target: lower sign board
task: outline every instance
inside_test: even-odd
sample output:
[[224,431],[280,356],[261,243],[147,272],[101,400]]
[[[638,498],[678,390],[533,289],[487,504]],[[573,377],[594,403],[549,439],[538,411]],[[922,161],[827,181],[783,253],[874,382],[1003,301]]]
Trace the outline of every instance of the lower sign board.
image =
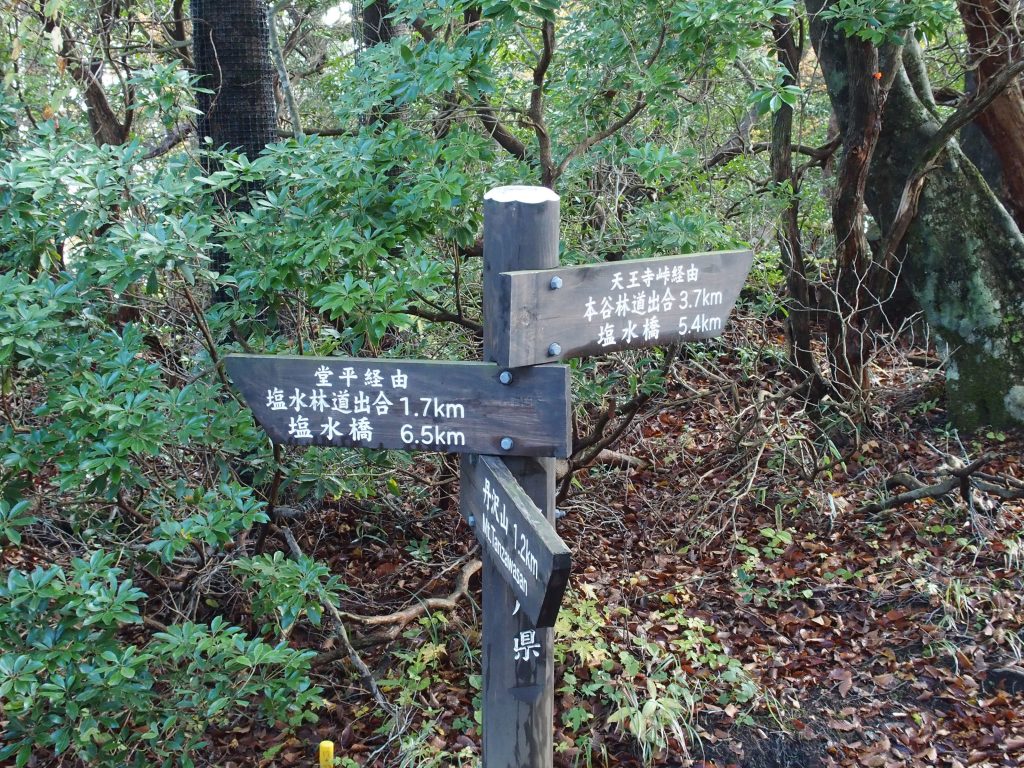
[[515,329],[505,350],[496,350],[495,356],[500,364],[515,367],[634,348],[669,345],[675,342],[708,339],[721,334],[754,259],[750,251],[738,250],[502,273],[510,327]]
[[226,358],[227,370],[258,422],[277,444],[305,445],[550,457],[566,457],[570,449],[570,409],[568,369],[564,366],[545,366],[508,373],[494,364],[327,357],[232,355]]
[[500,457],[482,455],[463,457],[461,470],[460,509],[462,514],[472,525],[483,550],[503,575],[525,614],[537,628],[553,627],[567,583],[571,565],[570,551],[545,516],[517,482]]

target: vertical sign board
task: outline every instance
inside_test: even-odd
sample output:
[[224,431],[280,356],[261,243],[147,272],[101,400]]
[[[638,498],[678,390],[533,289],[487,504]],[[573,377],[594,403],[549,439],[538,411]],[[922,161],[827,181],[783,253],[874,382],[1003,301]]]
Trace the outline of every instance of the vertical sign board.
[[516,367],[614,351],[712,338],[721,334],[754,258],[749,250],[737,250],[548,269],[510,271],[503,274],[509,321],[515,333],[504,339],[497,361],[510,367]]
[[470,455],[463,458],[461,467],[460,508],[462,514],[473,528],[485,555],[500,568],[521,609],[537,628],[553,627],[568,579],[571,562],[570,552],[552,525],[516,481],[502,459],[494,456]]
[[[523,609],[517,611],[517,598],[500,563],[485,554],[482,576],[483,606],[482,656],[483,666],[483,768],[550,768],[553,763],[553,728],[554,690],[553,629],[537,627]],[[558,266],[559,238],[559,197],[552,190],[539,187],[510,186],[489,190],[484,199],[484,253],[483,257],[484,319],[484,359],[504,363],[501,352],[519,332],[508,313],[507,286],[500,275],[505,272],[526,269],[547,269]],[[553,459],[510,459],[505,462],[514,478],[551,525],[554,521],[555,476]],[[516,378],[528,369],[517,368],[509,373]]]
[[500,369],[494,364],[326,357],[233,355],[226,359],[227,370],[259,423],[275,442],[283,444],[406,450],[429,450],[450,453],[484,453],[515,456],[567,456],[570,449],[569,376],[565,365],[523,369],[502,383]]

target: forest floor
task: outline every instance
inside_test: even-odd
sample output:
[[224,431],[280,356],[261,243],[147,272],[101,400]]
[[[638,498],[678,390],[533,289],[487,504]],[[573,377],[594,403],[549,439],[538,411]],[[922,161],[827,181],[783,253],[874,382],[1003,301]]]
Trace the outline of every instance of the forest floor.
[[[557,527],[573,553],[573,571],[556,632],[555,766],[626,765],[765,768],[836,766],[1015,766],[1024,762],[1024,502],[1009,498],[1024,489],[1024,433],[1007,431],[960,434],[947,426],[939,371],[921,364],[926,350],[893,347],[874,361],[871,403],[860,422],[786,395],[789,382],[769,363],[750,371],[724,345],[710,356],[685,356],[676,364],[668,396],[649,402],[615,449],[642,462],[632,467],[595,466],[579,473]],[[292,527],[304,552],[328,561],[351,589],[345,605],[354,642],[399,716],[384,719],[346,660],[319,669],[328,705],[317,723],[293,735],[243,726],[215,737],[219,765],[310,765],[319,739],[332,739],[347,765],[387,766],[474,765],[479,759],[479,574],[474,574],[475,541],[450,499],[454,466],[418,461],[396,480],[421,492],[376,505],[333,503]],[[455,591],[460,574],[471,574],[467,600],[406,624],[371,624],[353,617],[388,614]],[[952,489],[896,505],[891,499],[920,483]],[[292,639],[324,652],[332,642],[313,632]]]

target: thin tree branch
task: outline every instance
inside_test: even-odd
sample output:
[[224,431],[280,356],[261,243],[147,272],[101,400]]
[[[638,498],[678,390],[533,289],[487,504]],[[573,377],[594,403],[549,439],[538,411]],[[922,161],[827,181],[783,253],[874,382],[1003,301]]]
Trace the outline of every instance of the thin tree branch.
[[[612,136],[631,122],[647,105],[647,96],[641,92],[637,96],[632,107],[627,114],[614,122],[603,130],[586,138],[570,150],[558,165],[555,175],[556,179],[563,174],[569,163],[598,143]],[[650,68],[660,55],[663,49],[667,34],[666,26],[662,25],[657,43],[653,52],[645,63],[646,68]]]
[[[606,449],[617,441],[627,430],[643,406],[653,398],[653,393],[639,391],[630,400],[617,410],[622,419],[608,435],[602,434],[605,426],[611,418],[612,408],[602,416],[594,430],[578,443],[586,448],[577,448],[569,459],[567,469],[558,490],[557,500],[562,501],[567,494],[576,471],[589,465]],[[662,375],[666,376],[677,358],[680,350],[680,343],[674,343],[666,350],[664,363],[661,367]]]
[[182,275],[178,269],[179,276],[182,280],[182,287],[186,300],[199,327],[209,354],[220,379],[226,390],[240,405],[245,406],[238,399],[227,378],[223,361],[220,357],[211,331],[205,317]]
[[148,145],[142,159],[149,160],[154,159],[167,153],[187,138],[195,129],[195,125],[191,120],[177,124],[159,143]]
[[267,14],[270,40],[270,50],[277,69],[280,86],[285,97],[292,127],[292,136],[298,140],[304,137],[302,129],[298,107],[287,71],[286,64],[281,46],[277,29],[276,18],[277,14],[287,2],[283,0],[273,6]]
[[[528,151],[524,143],[517,138],[499,119],[494,109],[486,98],[480,97],[473,105],[473,109],[488,135],[518,160],[525,162],[528,158]],[[412,22],[412,26],[428,44],[436,41],[437,33],[421,18],[417,18]]]
[[[741,146],[732,146],[734,137],[718,147],[712,156],[704,162],[703,169],[707,171],[724,164],[743,154],[757,154],[771,149],[771,142],[755,142],[745,149]],[[816,147],[800,144],[791,144],[791,151],[796,154],[804,155],[810,158],[810,162],[799,167],[804,171],[809,166],[822,163],[828,160],[842,144],[841,135],[837,135],[823,145]]]
[[707,171],[726,163],[748,151],[762,151],[770,148],[770,143],[764,142],[760,143],[761,150],[756,150],[752,147],[748,148],[751,131],[759,116],[757,108],[752,108],[745,114],[735,132],[715,149],[711,156],[703,164],[703,169]]
[[184,0],[174,0],[172,7],[172,23],[168,28],[168,32],[172,39],[180,43],[187,43],[183,8],[184,4]]
[[[356,133],[353,129],[347,128],[310,128],[304,130],[304,136],[310,136],[333,137],[348,136],[352,136]],[[293,131],[280,129],[277,132],[278,137],[287,138],[295,136]]]
[[542,183],[552,189],[556,177],[550,137],[544,117],[544,106],[543,93],[546,74],[552,60],[555,44],[554,23],[545,19],[542,24],[541,32],[543,47],[541,55],[533,72],[533,80],[534,86],[531,92],[528,114],[538,141],[539,158],[541,167]]
[[493,108],[486,99],[482,98],[474,105],[476,112],[488,135],[517,159],[523,161],[528,160],[528,152],[524,143],[508,130],[497,116]]
[[613,135],[630,123],[647,105],[646,95],[640,92],[637,96],[633,106],[628,113],[608,126],[603,130],[586,138],[579,143],[562,159],[557,168],[556,176],[562,175],[570,162],[584,153],[597,144]]
[[[384,712],[390,715],[394,715],[394,709],[388,700],[383,696],[371,671],[351,644],[341,613],[330,600],[326,600],[322,603],[332,617],[338,637],[341,641],[350,661],[356,669],[363,683],[367,687],[374,699]],[[303,554],[294,536],[287,526],[274,527],[284,540],[294,560],[302,559]]]
[[365,616],[346,612],[341,613],[342,617],[369,626],[396,625],[395,635],[406,625],[429,611],[444,610],[453,610],[457,607],[459,600],[469,595],[469,583],[472,577],[480,570],[482,563],[478,558],[467,564],[460,574],[454,591],[446,597],[432,597],[421,600],[403,609],[384,615]]
[[445,311],[432,312],[421,309],[415,306],[410,306],[405,311],[407,314],[434,322],[448,322],[456,324],[471,331],[476,335],[482,334],[482,325],[459,315]]

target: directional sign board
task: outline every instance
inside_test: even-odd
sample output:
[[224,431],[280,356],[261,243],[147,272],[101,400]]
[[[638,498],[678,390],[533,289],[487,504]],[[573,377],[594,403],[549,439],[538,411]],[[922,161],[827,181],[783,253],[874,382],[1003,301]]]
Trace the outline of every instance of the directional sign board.
[[750,251],[724,251],[541,270],[514,271],[502,274],[511,332],[505,349],[496,350],[498,362],[512,368],[607,352],[712,338],[721,334],[754,258]]
[[326,357],[231,355],[226,360],[228,372],[261,426],[275,442],[284,444],[489,454],[519,456],[566,457],[570,450],[570,410],[568,369],[564,366],[546,366],[509,373],[492,364],[469,362],[444,362]]
[[460,510],[464,517],[471,521],[484,553],[495,563],[517,599],[521,608],[537,628],[553,627],[567,582],[571,564],[570,552],[546,517],[516,481],[500,456],[464,456],[461,469]]

